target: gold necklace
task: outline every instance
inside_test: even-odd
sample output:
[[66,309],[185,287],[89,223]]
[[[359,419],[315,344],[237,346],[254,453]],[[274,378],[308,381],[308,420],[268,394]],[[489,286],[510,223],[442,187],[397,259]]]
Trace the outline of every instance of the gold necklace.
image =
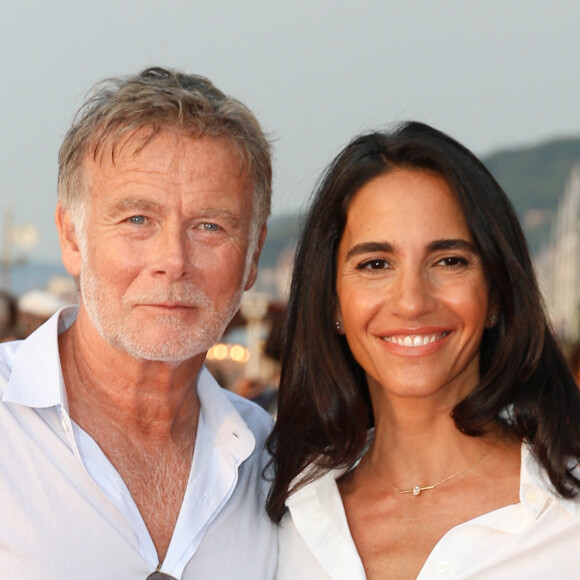
[[428,486],[415,485],[414,487],[407,489],[399,489],[386,480],[373,464],[369,457],[369,463],[371,467],[380,478],[390,487],[399,494],[414,494],[412,495],[417,496],[423,491],[431,490],[445,483],[466,473],[481,463],[491,452],[493,448],[490,446],[489,450],[480,457],[476,462],[469,466],[443,479]]

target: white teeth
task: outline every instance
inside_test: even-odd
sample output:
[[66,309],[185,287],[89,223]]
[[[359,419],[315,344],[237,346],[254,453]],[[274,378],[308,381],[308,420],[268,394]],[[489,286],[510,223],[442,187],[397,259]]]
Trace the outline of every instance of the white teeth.
[[437,334],[427,335],[417,335],[395,336],[387,336],[383,339],[388,342],[392,342],[402,346],[409,347],[417,347],[424,346],[437,340],[444,337],[447,333],[444,332],[438,335]]

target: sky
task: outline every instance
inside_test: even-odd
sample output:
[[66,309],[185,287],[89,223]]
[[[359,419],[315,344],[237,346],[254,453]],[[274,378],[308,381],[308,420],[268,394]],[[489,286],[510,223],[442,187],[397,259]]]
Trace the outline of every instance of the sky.
[[32,224],[39,231],[39,242],[32,250],[15,252],[31,260],[58,261],[60,256],[53,218],[56,199],[57,153],[72,118],[92,84],[106,77],[136,73],[149,66],[160,65],[206,76],[225,92],[241,100],[252,109],[274,142],[274,216],[303,211],[318,176],[343,146],[361,132],[412,119],[423,121],[447,132],[481,156],[517,147],[530,146],[558,137],[580,136],[580,3],[575,0],[287,0],[139,0],[0,0],[0,86],[0,213],[13,212],[16,227]]

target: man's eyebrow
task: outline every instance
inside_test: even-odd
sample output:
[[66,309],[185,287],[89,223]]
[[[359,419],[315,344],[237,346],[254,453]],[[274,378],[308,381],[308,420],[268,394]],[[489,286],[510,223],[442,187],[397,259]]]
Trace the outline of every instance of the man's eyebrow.
[[151,200],[142,198],[122,198],[113,204],[110,208],[110,213],[122,213],[127,211],[146,210],[161,210],[161,205]]

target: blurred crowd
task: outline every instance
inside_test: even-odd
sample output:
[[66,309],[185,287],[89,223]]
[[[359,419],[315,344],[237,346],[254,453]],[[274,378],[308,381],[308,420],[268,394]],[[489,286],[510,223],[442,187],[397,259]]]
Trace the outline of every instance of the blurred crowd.
[[32,332],[52,316],[55,312],[68,303],[65,299],[47,290],[31,290],[17,297],[6,291],[0,289],[0,342],[25,338]]

